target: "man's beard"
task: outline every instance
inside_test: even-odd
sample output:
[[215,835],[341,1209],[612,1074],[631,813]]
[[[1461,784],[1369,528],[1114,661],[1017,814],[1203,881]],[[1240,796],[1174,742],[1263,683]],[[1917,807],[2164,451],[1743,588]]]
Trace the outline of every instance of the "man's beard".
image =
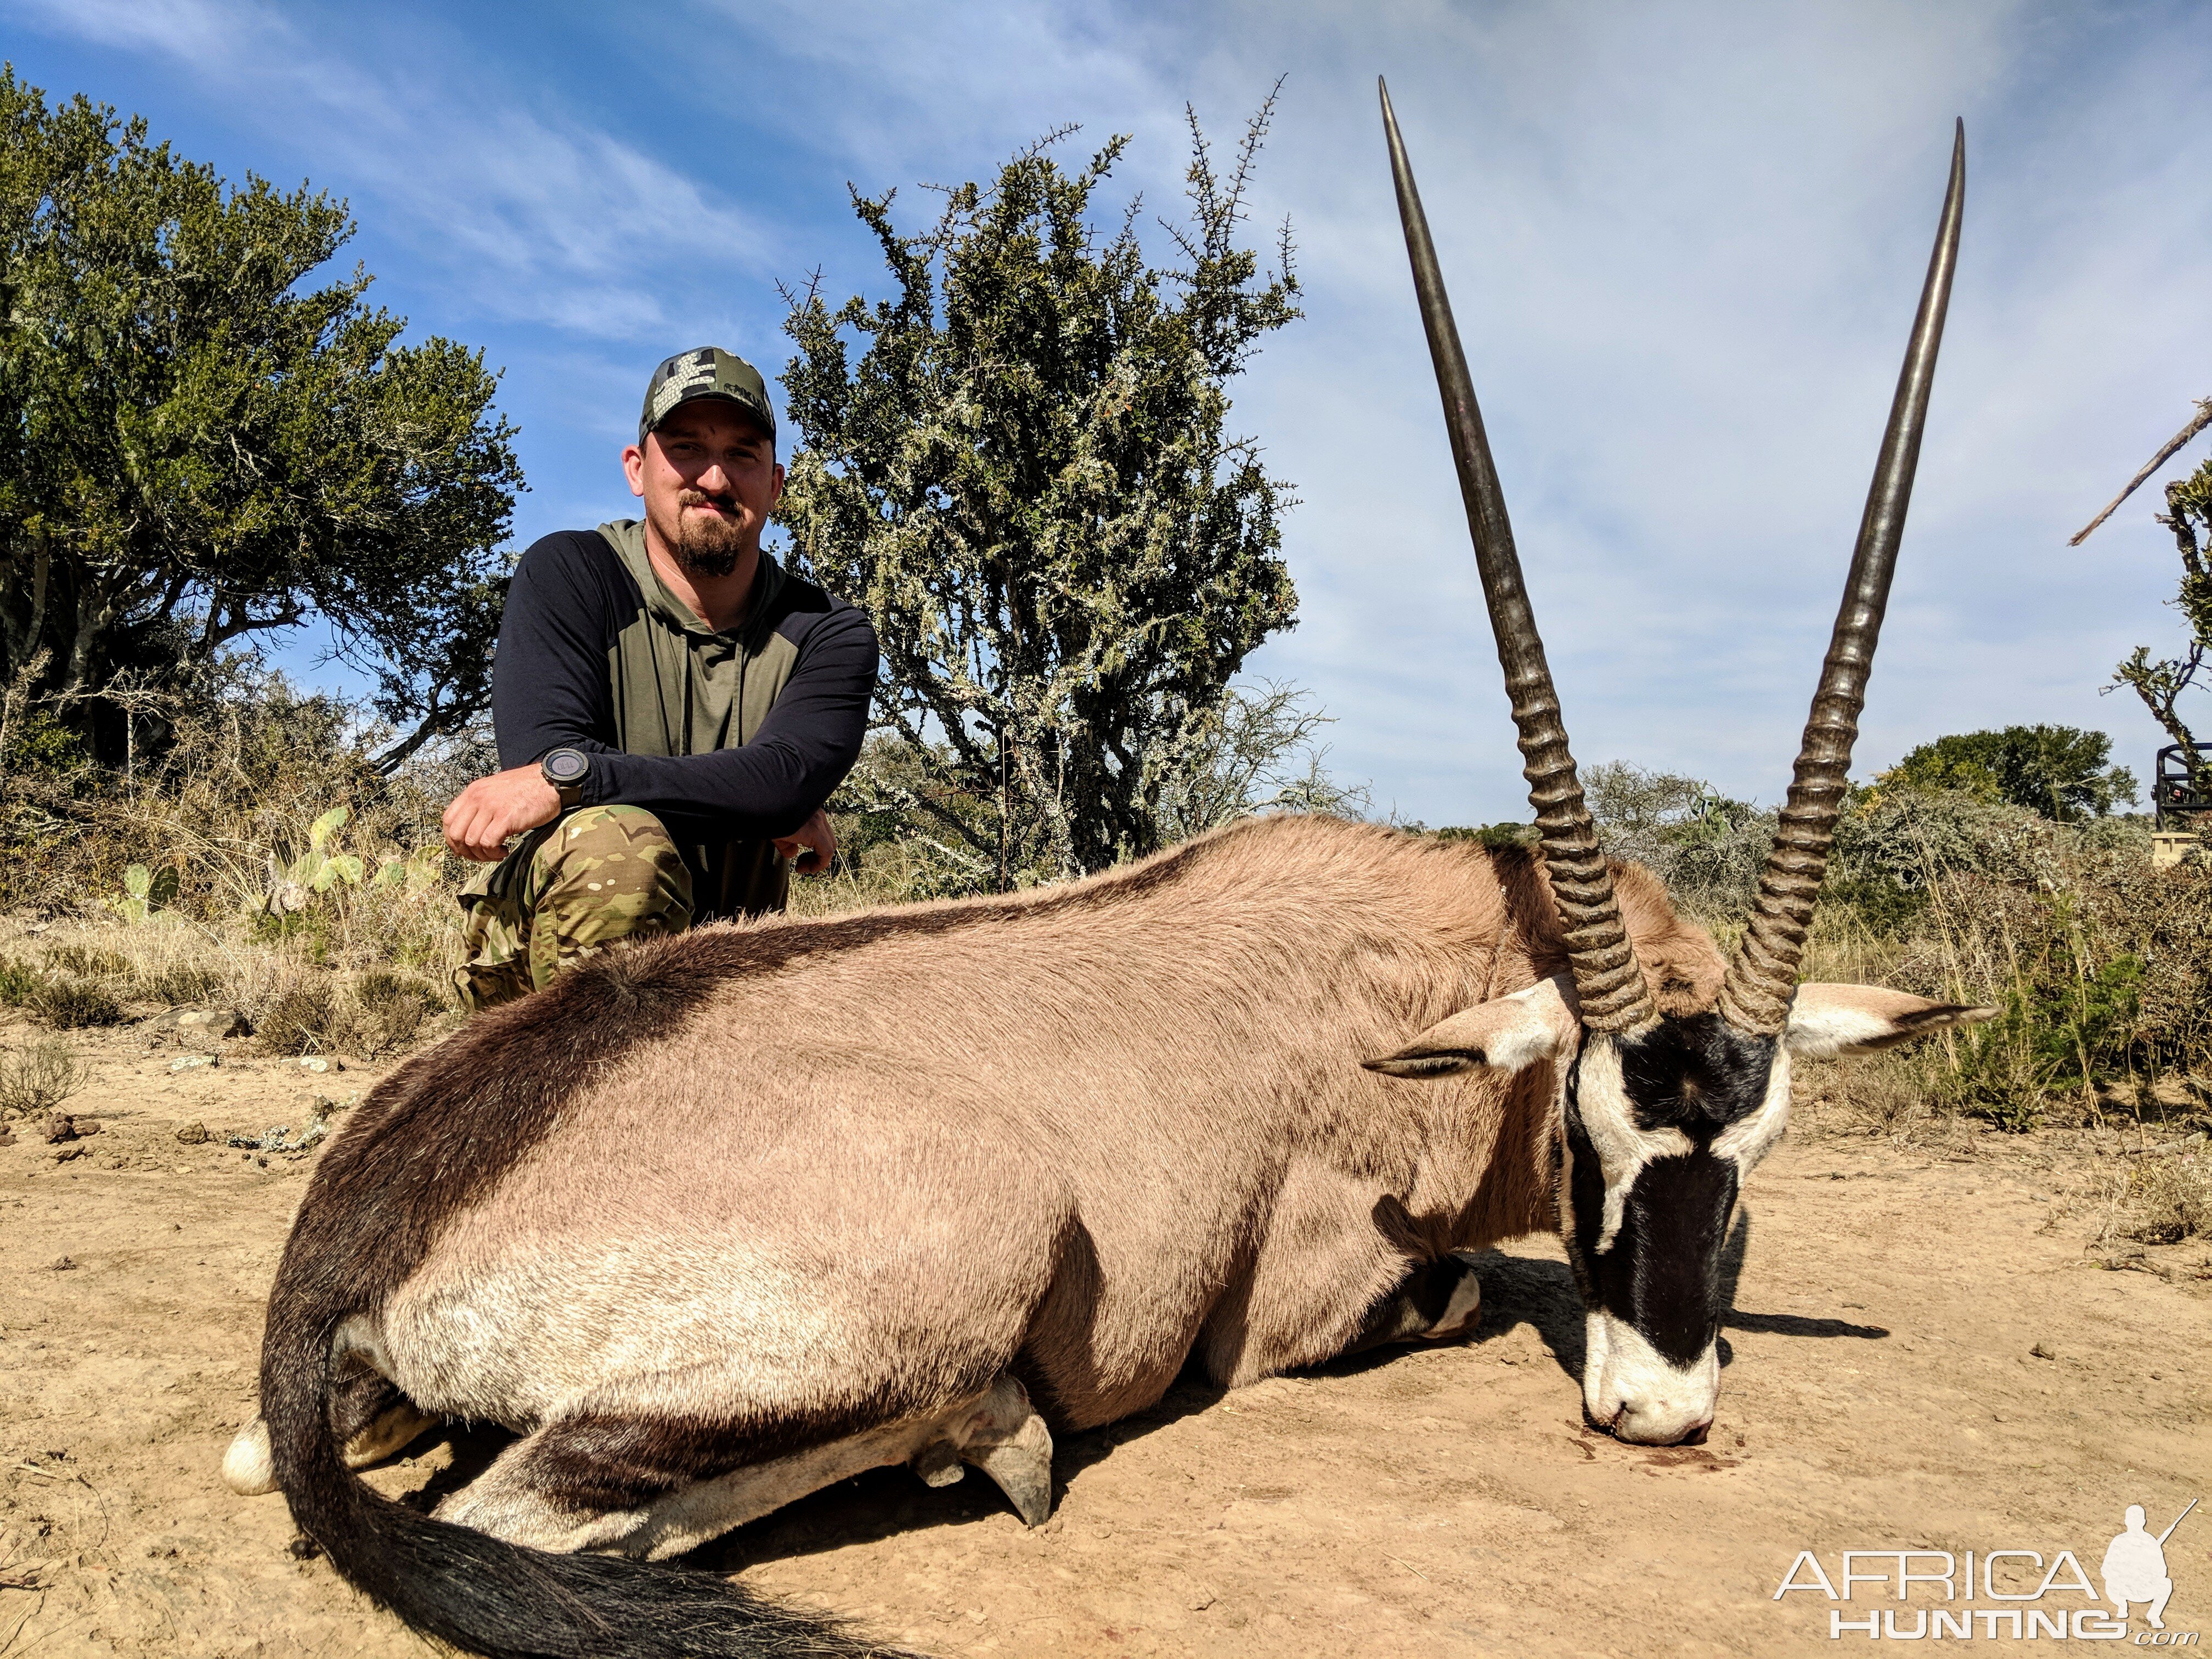
[[668,539],[677,562],[689,575],[711,579],[730,576],[745,550],[744,527],[742,523],[702,515],[694,518],[686,509],[700,504],[733,505],[727,498],[715,498],[700,491],[686,489],[678,494],[675,535]]

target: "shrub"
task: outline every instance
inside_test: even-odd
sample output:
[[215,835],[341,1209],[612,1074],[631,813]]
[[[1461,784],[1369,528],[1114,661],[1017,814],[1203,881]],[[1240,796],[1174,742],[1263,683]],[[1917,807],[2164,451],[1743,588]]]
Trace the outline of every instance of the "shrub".
[[2111,738],[2105,733],[2059,726],[2035,725],[1942,737],[1913,749],[1878,781],[1893,787],[1960,791],[1989,802],[2004,802],[2061,822],[2108,815],[2121,803],[2133,804],[2137,793],[2132,773],[2110,763]]
[[261,1052],[286,1056],[326,1053],[342,1046],[348,1033],[335,989],[325,976],[307,975],[290,981],[262,1008],[255,1023],[255,1044]]
[[363,1054],[373,1057],[413,1042],[420,1033],[426,1019],[446,1006],[447,1000],[422,978],[376,969],[357,977],[350,990],[357,1012],[354,1023],[354,1042]]
[[143,999],[173,1007],[222,1000],[229,988],[228,977],[219,968],[200,960],[182,960],[139,968],[133,989]]
[[2212,1231],[2212,1158],[2200,1152],[2143,1159],[2131,1172],[2127,1190],[2126,1235],[2150,1243],[2173,1243]]
[[1775,830],[1775,814],[1723,795],[1701,781],[1614,762],[1591,768],[1583,781],[1591,811],[1607,854],[1642,864],[1665,882],[1679,905],[1703,922],[1731,926],[1741,916],[1752,896]]
[[31,1115],[55,1109],[81,1085],[84,1076],[65,1041],[50,1036],[21,1049],[0,1049],[0,1115]]
[[36,968],[13,957],[0,958],[0,1006],[27,1006],[46,981],[46,975]]
[[[2063,823],[1986,792],[1897,787],[1893,773],[1881,787],[1853,790],[1838,825],[1805,970],[1808,978],[1881,982],[1942,1000],[1994,1006],[1997,1018],[1826,1085],[1860,1123],[1887,1133],[1910,1117],[1913,1091],[1938,1114],[1966,1113],[2019,1131],[2056,1112],[2094,1119],[2118,1103],[2147,1103],[2161,1073],[2212,1071],[2212,866],[2153,870],[2143,820],[2094,817]],[[1691,779],[1616,764],[1592,769],[1586,787],[1607,850],[1644,863],[1666,881],[1682,909],[1710,925],[1725,945],[1737,926],[1771,842],[1773,818]]]
[[119,951],[98,945],[78,943],[66,943],[47,946],[43,954],[46,967],[54,973],[90,977],[107,977],[130,974],[132,965],[131,959]]
[[126,1015],[116,998],[98,981],[61,974],[48,979],[32,993],[27,1005],[34,1016],[49,1024],[65,1030],[121,1024]]

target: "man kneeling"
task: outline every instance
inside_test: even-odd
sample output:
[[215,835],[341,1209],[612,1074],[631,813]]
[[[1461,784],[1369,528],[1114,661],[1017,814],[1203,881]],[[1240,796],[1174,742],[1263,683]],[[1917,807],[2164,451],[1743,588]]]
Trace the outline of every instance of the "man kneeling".
[[446,843],[458,856],[492,865],[462,893],[470,958],[455,977],[464,1004],[482,1009],[542,988],[574,961],[619,940],[678,933],[697,921],[781,910],[792,867],[808,874],[828,868],[835,842],[822,806],[860,755],[878,654],[866,613],[782,569],[759,543],[784,481],[764,380],[744,360],[709,347],[669,358],[655,371],[624,469],[646,517],[542,538],[519,561],[501,623],[493,674],[493,713],[502,770],[468,786],[443,814]]

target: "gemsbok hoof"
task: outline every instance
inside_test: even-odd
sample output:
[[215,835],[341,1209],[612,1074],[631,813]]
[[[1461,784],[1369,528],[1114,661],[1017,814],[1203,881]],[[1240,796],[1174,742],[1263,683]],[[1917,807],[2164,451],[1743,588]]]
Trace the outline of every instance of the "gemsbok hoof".
[[[384,1462],[441,1420],[403,1399],[388,1406],[348,1440],[342,1453],[347,1468],[357,1470]],[[237,1496],[263,1496],[277,1491],[268,1429],[264,1419],[258,1418],[237,1434],[222,1461],[221,1479]]]
[[980,1468],[1000,1488],[1029,1528],[1040,1525],[1051,1516],[1053,1440],[1045,1422],[1034,1410],[1019,1380],[1003,1375],[977,1408],[959,1456]]

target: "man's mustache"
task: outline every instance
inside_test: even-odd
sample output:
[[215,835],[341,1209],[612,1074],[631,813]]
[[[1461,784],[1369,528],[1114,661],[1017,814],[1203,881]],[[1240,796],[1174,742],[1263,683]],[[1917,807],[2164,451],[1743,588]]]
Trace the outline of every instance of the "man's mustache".
[[687,489],[679,491],[678,499],[680,507],[711,505],[724,512],[734,514],[740,509],[734,494],[713,495],[696,489]]

